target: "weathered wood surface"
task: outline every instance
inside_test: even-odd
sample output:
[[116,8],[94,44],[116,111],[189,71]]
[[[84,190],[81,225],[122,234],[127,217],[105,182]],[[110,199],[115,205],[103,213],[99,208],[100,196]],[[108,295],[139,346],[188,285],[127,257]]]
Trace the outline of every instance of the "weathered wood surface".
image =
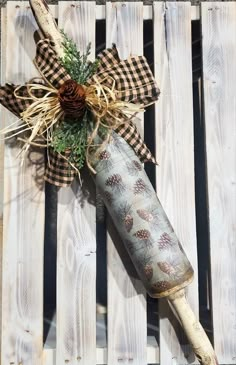
[[[4,175],[4,142],[0,140],[0,337],[1,339],[2,323],[2,255],[3,233],[3,197]],[[1,46],[1,79],[0,83],[3,84],[5,80],[6,56],[5,52],[6,46],[6,36],[7,24],[6,9],[2,9],[1,14],[1,41],[2,39]],[[4,108],[0,105],[0,114],[1,126],[5,126],[5,119]],[[1,340],[0,342],[0,354],[1,352]]]
[[[114,230],[114,227],[108,219],[108,240],[107,244],[108,256],[108,365],[125,364],[129,364],[142,365],[147,363],[147,356],[146,352],[147,340],[146,307],[146,294],[142,284],[135,276],[131,269],[133,266],[128,258],[119,237]],[[131,54],[143,54],[143,5],[141,2],[131,3],[125,3],[107,3],[106,8],[106,44],[108,48],[114,43],[116,44],[121,58],[125,59]]]
[[[156,105],[156,156],[160,166],[156,168],[157,176],[156,183],[158,196],[195,270],[195,280],[187,290],[190,305],[198,316],[198,283],[196,237],[195,216],[194,170],[193,139],[193,123],[191,49],[191,6],[189,2],[168,3],[154,3],[154,41],[155,75],[160,87],[161,93],[160,98]],[[160,300],[159,312],[160,316],[160,364],[187,364],[195,359],[191,349],[187,343],[179,326],[165,300]]]
[[[215,347],[221,364],[235,364],[235,310],[236,306],[234,257],[235,249],[233,240],[235,236],[235,108],[235,71],[232,66],[235,62],[235,3],[214,3],[202,4],[202,14],[204,89],[208,175],[212,281],[212,303]],[[193,178],[192,115],[188,118],[192,100],[188,77],[190,64],[190,34],[188,14],[189,4],[179,3],[154,4],[155,69],[162,93],[156,108],[157,138],[156,136],[157,156],[160,165],[157,169],[157,192],[192,262],[196,268],[195,236],[193,221],[194,204],[192,196]],[[3,343],[2,364],[24,360],[23,364],[42,364],[36,355],[40,355],[42,326],[41,318],[41,254],[42,246],[38,244],[43,234],[33,217],[40,216],[40,226],[43,219],[43,198],[40,189],[34,196],[35,188],[26,176],[31,175],[34,168],[27,166],[22,171],[14,160],[17,151],[7,146],[5,160],[9,166],[6,170],[4,219],[5,227],[4,260]],[[94,249],[94,209],[87,201],[82,213],[78,202],[74,202],[75,197],[82,196],[77,185],[59,192],[59,235],[63,236],[59,247],[68,249],[59,254],[67,259],[58,262],[62,275],[65,268],[68,274],[63,284],[58,284],[59,293],[58,300],[65,293],[62,305],[62,315],[58,317],[62,330],[58,333],[63,349],[63,364],[68,357],[74,365],[77,349],[91,350],[90,346],[96,347],[94,337],[95,325],[86,330],[92,334],[92,341],[85,346],[83,342],[75,341],[77,348],[70,348],[72,336],[82,339],[81,316],[88,316],[91,324],[95,322],[95,286],[85,288],[86,282],[94,283],[95,273],[94,254],[79,262],[78,255],[87,250],[80,242],[92,242],[90,246]],[[145,300],[141,293],[138,297],[131,279],[126,275],[116,276],[123,271],[116,267],[118,254],[115,250],[115,261],[110,261],[109,277],[112,296],[108,302],[115,310],[110,309],[110,340],[114,339],[110,346],[122,345],[115,348],[116,362],[119,354],[124,354],[124,364],[128,359],[133,344],[128,339],[137,333],[146,335]],[[8,53],[7,81],[23,82],[36,74],[31,62],[35,48],[33,42],[29,11],[22,2],[8,2],[8,12],[9,24],[6,49],[2,43],[3,50]],[[113,10],[113,4],[107,4],[107,39],[121,45],[120,52],[125,47],[124,58],[134,47],[134,53],[141,53],[142,34],[136,29],[131,37],[127,14],[126,4],[116,4],[117,8]],[[165,318],[171,314],[163,300],[160,306],[161,324],[161,364],[185,364],[189,363],[184,357],[175,333],[176,321],[171,319],[175,327]],[[95,35],[83,21],[84,17],[76,7],[79,3],[61,2],[60,22],[77,42],[81,45],[81,30],[87,29],[88,42]],[[195,282],[189,291],[191,303],[197,311],[197,295],[193,294],[197,288],[197,272],[195,268]],[[45,350],[43,358],[47,365],[58,364],[52,350]],[[107,350],[97,349],[97,363],[107,363]],[[1,120],[13,121],[12,115],[1,109]],[[96,13],[103,18],[105,13],[103,7],[96,7]],[[71,310],[71,305],[77,301],[78,308],[94,308],[79,312],[77,307]],[[84,224],[88,233],[85,238],[79,227]],[[188,28],[189,36],[180,42],[180,37]],[[143,14],[148,18],[152,17],[149,6]],[[34,236],[33,254],[28,240]],[[142,343],[140,352],[145,362],[145,350]],[[121,25],[125,30],[122,37],[118,31]],[[35,293],[29,295],[36,279]],[[89,297],[91,301],[83,303],[79,301]],[[190,356],[189,346],[182,348]],[[34,223],[29,225],[22,224],[33,219]],[[180,48],[185,56],[179,59]],[[23,269],[16,270],[17,261]],[[63,329],[67,329],[67,334],[62,338]],[[133,4],[129,3],[130,15]],[[25,332],[28,323],[30,332]],[[83,282],[80,288],[80,274]],[[113,354],[109,361],[113,364]],[[76,300],[75,289],[79,295]],[[27,203],[33,197],[30,203],[31,209]],[[20,45],[19,37],[24,42]],[[68,282],[72,283],[67,290]],[[94,358],[94,351],[90,358]]]
[[[84,176],[82,189],[77,180],[71,187],[61,188],[58,195],[58,240],[57,247],[58,253],[57,268],[57,348],[56,365],[68,363],[72,365],[79,364],[87,365],[96,363],[96,244],[96,217],[94,184],[89,176]],[[58,9],[58,16],[59,25],[76,43],[81,52],[85,52],[88,42],[92,43],[91,54],[94,58],[95,50],[95,2],[76,2],[60,1]]]
[[234,66],[236,62],[236,3],[208,2],[202,5],[203,65],[204,97],[207,165],[209,212],[210,244],[211,273],[212,307],[215,348],[220,362],[226,364],[236,364],[236,358],[236,267],[235,263],[236,253],[236,225],[236,112],[236,70]]
[[[2,331],[2,351],[1,356],[2,364],[11,364],[38,365],[42,364],[43,301],[43,249],[44,227],[44,199],[43,164],[44,156],[33,150],[27,157],[22,168],[17,157],[20,149],[12,143],[5,146],[4,173],[4,226],[3,249],[3,270]],[[6,72],[4,81],[18,83],[23,83],[30,78],[38,74],[32,62],[35,51],[33,36],[35,25],[31,11],[26,3],[8,2],[7,7],[7,24],[6,47]],[[6,115],[6,122],[10,124],[17,119],[13,115],[4,111]]]

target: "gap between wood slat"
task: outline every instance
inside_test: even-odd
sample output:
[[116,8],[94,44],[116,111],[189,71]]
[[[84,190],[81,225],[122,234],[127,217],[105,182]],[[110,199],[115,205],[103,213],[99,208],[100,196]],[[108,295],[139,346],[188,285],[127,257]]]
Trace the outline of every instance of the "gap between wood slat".
[[[43,354],[43,365],[56,365],[56,350],[54,349],[44,349]],[[150,364],[159,364],[159,349],[156,347],[147,347],[147,363]],[[96,351],[96,364],[91,364],[94,365],[107,365],[107,348],[97,348]]]

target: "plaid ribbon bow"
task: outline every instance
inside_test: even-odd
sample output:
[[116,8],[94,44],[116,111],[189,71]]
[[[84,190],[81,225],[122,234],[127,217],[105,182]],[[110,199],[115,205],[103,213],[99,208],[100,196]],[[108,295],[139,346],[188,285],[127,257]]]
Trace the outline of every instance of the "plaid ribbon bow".
[[[133,56],[124,61],[120,60],[116,47],[114,44],[112,48],[106,49],[99,54],[98,58],[100,62],[96,74],[88,80],[87,79],[86,85],[94,84],[93,77],[95,76],[98,81],[103,81],[107,76],[107,86],[110,86],[111,80],[115,80],[115,87],[117,91],[117,99],[123,101],[141,104],[144,107],[158,99],[160,92],[145,57],[141,56]],[[57,89],[66,81],[72,79],[61,64],[57,55],[54,50],[54,42],[48,39],[43,39],[38,42],[34,62],[42,77],[41,83],[51,85]],[[70,185],[75,177],[76,172],[65,158],[49,148],[48,155],[48,160],[45,173],[45,179],[52,184],[63,187]],[[151,162],[156,163],[155,159],[143,141],[135,125],[130,121],[129,125],[123,125],[117,128],[115,132],[125,139],[134,150],[141,162]],[[21,113],[29,107],[31,100],[21,99],[15,96],[14,91],[19,85],[9,84],[0,87],[0,102],[15,115],[20,118]],[[28,96],[26,84],[20,88],[17,92],[19,96]],[[44,90],[34,90],[35,97],[42,97],[44,94]]]

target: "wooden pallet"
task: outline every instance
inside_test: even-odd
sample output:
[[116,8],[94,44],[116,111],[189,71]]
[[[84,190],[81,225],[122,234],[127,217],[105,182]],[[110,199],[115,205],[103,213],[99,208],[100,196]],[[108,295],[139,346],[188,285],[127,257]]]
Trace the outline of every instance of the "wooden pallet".
[[[195,207],[194,133],[192,83],[191,22],[200,18],[202,37],[203,90],[203,119],[205,134],[207,193],[210,247],[209,294],[211,299],[206,309],[212,312],[213,334],[215,348],[221,364],[236,364],[236,264],[235,226],[236,216],[236,142],[236,96],[236,2],[203,2],[200,8],[191,6],[191,2],[157,2],[152,6],[144,6],[142,2],[122,2],[97,5],[92,1],[60,1],[58,5],[51,8],[60,25],[75,41],[82,52],[90,41],[92,45],[91,57],[95,58],[96,40],[96,20],[106,19],[106,34],[103,41],[108,47],[115,41],[122,58],[143,53],[143,35],[144,21],[153,20],[154,72],[161,90],[161,96],[155,107],[155,136],[156,154],[159,164],[156,170],[157,193],[195,269],[195,280],[188,290],[188,299],[197,314],[199,304],[198,271],[197,243]],[[155,316],[151,325],[148,319],[150,305],[141,282],[126,271],[127,264],[132,268],[111,222],[107,219],[107,316],[96,314],[96,253],[100,250],[98,233],[98,226],[104,225],[96,220],[96,202],[99,198],[89,177],[85,176],[86,190],[75,183],[69,188],[60,189],[58,195],[57,288],[56,344],[43,343],[43,267],[44,209],[43,156],[41,151],[35,149],[22,169],[16,157],[20,148],[6,143],[4,149],[4,186],[3,213],[2,294],[2,326],[1,357],[2,365],[93,365],[97,364],[120,365],[141,365],[148,364],[175,365],[198,364],[176,320],[171,313],[165,300],[153,301],[151,307],[156,307]],[[2,11],[2,63],[1,82],[23,83],[38,73],[32,63],[35,50],[33,34],[37,28],[27,1],[9,1]],[[16,118],[1,108],[1,125],[13,122]],[[159,340],[147,336],[147,326],[159,329]],[[101,326],[103,339],[99,345],[98,333]],[[105,333],[104,318],[107,318],[107,339]],[[143,115],[139,127],[143,133]]]

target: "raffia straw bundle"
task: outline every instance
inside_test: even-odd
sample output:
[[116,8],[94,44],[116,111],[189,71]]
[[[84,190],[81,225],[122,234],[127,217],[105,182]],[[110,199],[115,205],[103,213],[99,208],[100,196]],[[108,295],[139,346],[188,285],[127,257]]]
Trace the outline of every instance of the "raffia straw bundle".
[[[94,76],[94,83],[88,86],[84,85],[78,85],[84,89],[85,95],[85,107],[92,112],[94,128],[88,137],[87,144],[86,161],[88,166],[93,173],[96,173],[91,164],[90,157],[90,150],[93,149],[93,158],[98,156],[108,142],[110,138],[112,131],[124,124],[127,124],[137,113],[145,111],[141,104],[136,104],[119,100],[117,97],[118,92],[115,88],[115,80],[111,80],[111,87],[107,86],[107,79],[100,81]],[[17,127],[10,126],[2,132],[6,134],[12,131],[16,131],[15,135],[18,135],[27,130],[32,130],[28,139],[18,138],[25,143],[21,151],[23,159],[30,145],[40,144],[35,142],[36,137],[45,140],[40,146],[47,148],[51,146],[52,140],[52,133],[53,129],[66,115],[66,110],[63,110],[59,96],[60,91],[55,88],[51,85],[47,85],[40,83],[31,83],[27,85],[27,96],[23,96],[19,95],[20,86],[15,89],[14,93],[17,98],[30,101],[30,104],[26,110],[22,112],[20,121],[24,122],[25,126],[17,131]],[[106,128],[106,135],[102,142],[100,137],[97,139],[100,126]],[[45,94],[39,97],[38,94],[43,92]],[[99,143],[94,142],[99,139]]]

